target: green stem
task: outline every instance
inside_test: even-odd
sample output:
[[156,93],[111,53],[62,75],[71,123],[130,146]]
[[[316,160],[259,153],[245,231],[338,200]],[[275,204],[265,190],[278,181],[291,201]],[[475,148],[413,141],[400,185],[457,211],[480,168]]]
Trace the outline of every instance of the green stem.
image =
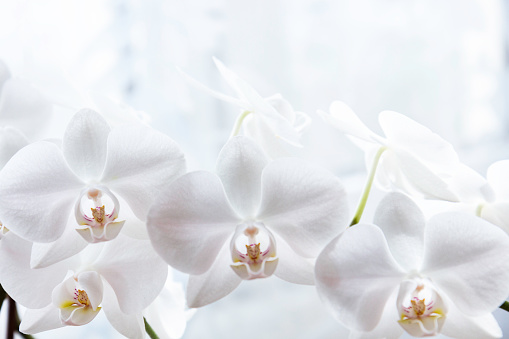
[[159,339],[158,335],[156,333],[149,324],[146,319],[147,318],[144,318],[145,330],[147,334],[148,334],[151,339]]
[[360,220],[364,210],[374,179],[376,172],[377,167],[382,154],[387,149],[384,145],[378,149],[378,150],[375,156],[366,184],[357,209],[353,219],[350,226],[357,224]]
[[241,126],[245,117],[251,113],[253,112],[249,111],[243,111],[237,118],[235,124],[231,133],[230,137],[233,137],[239,134]]
[[482,210],[484,207],[484,205],[483,204],[479,204],[476,209],[476,216],[481,217]]
[[507,301],[506,301],[501,305],[498,307],[500,308],[508,312],[509,312],[509,302]]

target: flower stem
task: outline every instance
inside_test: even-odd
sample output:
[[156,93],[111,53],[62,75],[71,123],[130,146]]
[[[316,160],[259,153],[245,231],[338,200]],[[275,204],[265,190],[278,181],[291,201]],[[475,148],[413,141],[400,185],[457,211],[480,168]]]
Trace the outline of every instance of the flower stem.
[[16,309],[16,305],[14,300],[8,296],[7,297],[6,299],[8,303],[8,309],[7,326],[6,339],[14,339],[14,334],[17,328],[16,319],[17,312]]
[[500,308],[508,312],[509,312],[509,302],[507,301],[506,301],[501,305],[498,307]]
[[364,210],[374,179],[376,172],[377,167],[382,154],[387,148],[383,146],[378,149],[376,154],[369,174],[368,179],[355,214],[350,226],[357,224],[360,220]]
[[250,111],[243,111],[237,118],[235,124],[231,133],[230,137],[233,137],[239,134],[241,126],[246,116],[253,112]]
[[149,324],[146,319],[147,318],[144,318],[145,330],[147,334],[148,334],[151,339],[159,339],[158,335],[155,332]]

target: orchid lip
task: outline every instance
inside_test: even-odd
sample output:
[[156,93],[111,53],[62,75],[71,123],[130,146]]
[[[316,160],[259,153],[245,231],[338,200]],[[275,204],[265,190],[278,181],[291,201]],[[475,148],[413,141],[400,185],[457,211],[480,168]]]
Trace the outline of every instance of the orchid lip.
[[[112,240],[120,233],[125,221],[115,221],[118,216],[120,205],[118,200],[114,194],[106,187],[98,186],[93,186],[83,190],[75,205],[75,214],[76,220],[79,225],[76,230],[84,239],[91,243],[95,243]],[[87,205],[90,209],[90,213],[85,213],[82,205]]]
[[277,266],[278,260],[276,250],[275,240],[271,232],[261,223],[257,222],[246,224],[242,224],[238,225],[232,238],[230,246],[233,264],[231,266],[235,273],[244,280],[248,280],[268,277],[273,274]]

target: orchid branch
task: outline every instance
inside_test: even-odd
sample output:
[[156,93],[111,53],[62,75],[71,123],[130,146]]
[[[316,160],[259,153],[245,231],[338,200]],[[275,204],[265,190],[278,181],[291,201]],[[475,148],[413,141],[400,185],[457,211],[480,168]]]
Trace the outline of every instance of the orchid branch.
[[378,149],[378,150],[375,156],[368,178],[367,182],[362,195],[357,209],[353,219],[350,226],[357,224],[360,220],[364,210],[374,179],[380,158],[383,153],[387,148],[383,146]]
[[145,330],[147,334],[148,334],[151,339],[159,339],[159,337],[153,329],[149,324],[146,319],[144,316],[144,318]]

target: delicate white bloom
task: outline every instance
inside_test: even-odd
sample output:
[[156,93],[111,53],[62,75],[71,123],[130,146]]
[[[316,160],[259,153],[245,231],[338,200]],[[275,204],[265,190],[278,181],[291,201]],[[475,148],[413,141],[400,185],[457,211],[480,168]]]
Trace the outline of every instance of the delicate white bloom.
[[150,238],[156,251],[172,266],[191,275],[187,289],[188,306],[199,307],[220,299],[236,288],[242,280],[267,277],[273,274],[287,281],[304,284],[313,284],[313,262],[319,252],[328,241],[344,229],[348,222],[346,195],[338,179],[325,170],[309,165],[297,159],[279,159],[269,163],[263,151],[249,138],[238,136],[230,140],[224,147],[219,155],[216,168],[217,174],[201,171],[189,173],[173,182],[165,192],[161,194],[149,212],[147,224]]
[[5,290],[14,300],[27,308],[19,329],[24,333],[33,334],[68,325],[75,326],[85,325],[92,321],[101,310],[105,312],[106,316],[115,329],[129,338],[144,338],[144,325],[142,311],[156,298],[163,287],[167,276],[167,266],[152,249],[148,240],[137,240],[121,235],[113,241],[89,247],[78,255],[44,268],[30,269],[30,257],[31,243],[10,233],[0,244],[0,279]]
[[266,98],[262,98],[253,88],[216,58],[213,59],[219,71],[230,87],[234,90],[238,97],[234,98],[212,90],[186,75],[189,80],[198,87],[203,89],[217,98],[233,104],[241,108],[242,112],[238,119],[237,124],[242,124],[242,129],[245,135],[257,141],[267,154],[273,158],[290,155],[295,153],[295,148],[301,148],[300,137],[311,121],[308,115],[302,112],[294,111],[290,103],[279,94],[276,94]]
[[503,231],[481,219],[467,214],[450,212],[436,215],[426,223],[423,215],[415,203],[401,193],[391,193],[382,200],[376,212],[374,221],[376,225],[360,224],[351,227],[331,242],[318,257],[316,264],[316,285],[321,298],[330,308],[337,319],[353,331],[352,338],[398,338],[403,329],[414,336],[421,337],[441,333],[456,338],[498,338],[503,335],[491,312],[504,302],[509,293],[509,238]]
[[327,123],[344,133],[358,146],[365,151],[367,168],[371,168],[373,162],[380,160],[377,169],[376,179],[378,184],[386,190],[398,189],[411,194],[417,193],[427,198],[451,201],[460,201],[465,196],[479,192],[483,193],[485,183],[479,175],[461,163],[456,153],[451,145],[439,136],[420,124],[401,114],[390,111],[384,111],[380,113],[379,118],[380,125],[386,137],[377,135],[364,125],[353,111],[344,103],[335,100],[330,107],[330,114],[321,111],[317,111]]
[[32,254],[34,258],[33,266],[41,267],[55,262],[78,252],[86,246],[87,242],[97,242],[111,240],[117,236],[124,224],[124,220],[118,220],[119,212],[126,216],[126,226],[128,233],[142,237],[145,231],[143,221],[155,197],[161,189],[162,183],[168,183],[185,172],[184,156],[172,139],[145,126],[120,126],[112,130],[99,114],[85,109],[75,114],[67,127],[61,148],[53,143],[42,141],[31,144],[19,151],[6,165],[0,174],[0,213],[2,221],[10,230],[30,241],[53,244],[36,244]]

